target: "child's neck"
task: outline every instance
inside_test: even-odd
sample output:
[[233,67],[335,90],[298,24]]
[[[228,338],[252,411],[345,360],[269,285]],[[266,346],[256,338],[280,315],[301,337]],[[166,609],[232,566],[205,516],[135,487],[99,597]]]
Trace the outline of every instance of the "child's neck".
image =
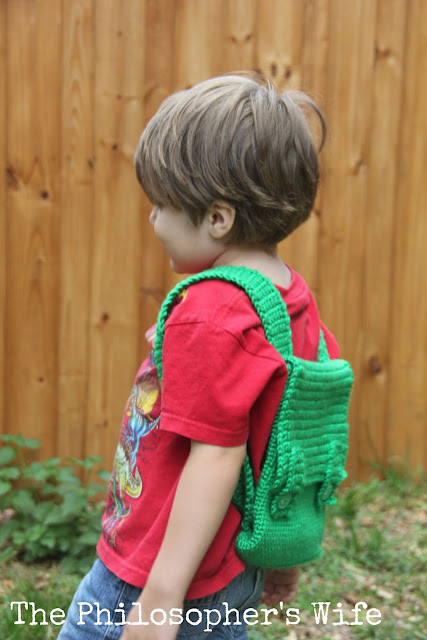
[[288,267],[282,261],[278,255],[277,250],[277,246],[269,247],[237,246],[235,245],[228,245],[224,251],[215,261],[212,265],[212,267],[231,265],[236,266],[243,266],[257,270],[272,280],[274,284],[286,288],[290,287],[291,281],[291,273]]

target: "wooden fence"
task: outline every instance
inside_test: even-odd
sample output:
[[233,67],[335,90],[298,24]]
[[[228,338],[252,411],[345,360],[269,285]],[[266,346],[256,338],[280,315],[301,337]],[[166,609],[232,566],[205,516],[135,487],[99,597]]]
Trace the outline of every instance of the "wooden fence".
[[281,246],[281,255],[303,274],[316,295],[323,318],[337,336],[344,356],[354,365],[356,380],[351,409],[351,453],[348,465],[351,477],[362,479],[372,472],[367,461],[386,461],[392,456],[407,457],[413,467],[425,464],[427,414],[427,275],[426,154],[427,87],[426,42],[427,1],[421,0],[0,0],[0,193],[2,213],[0,231],[0,407],[1,431],[40,438],[43,442],[42,455],[101,455],[111,466],[124,405],[140,360],[145,356],[144,331],[154,320],[164,293],[176,281],[148,223],[149,206],[134,177],[133,152],[143,126],[167,94],[222,72],[243,69],[259,69],[281,86],[307,90],[321,103],[329,119],[329,139],[322,156],[323,182],[312,219]]

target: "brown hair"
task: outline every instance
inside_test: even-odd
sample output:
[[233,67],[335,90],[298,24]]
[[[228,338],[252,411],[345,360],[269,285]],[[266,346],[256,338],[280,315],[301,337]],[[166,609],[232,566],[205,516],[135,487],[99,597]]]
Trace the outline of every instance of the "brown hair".
[[313,100],[302,92],[286,91],[280,95],[267,79],[249,75],[225,75],[205,81],[189,89],[174,94],[165,100],[142,134],[135,153],[135,163],[138,180],[153,204],[184,210],[195,225],[199,225],[210,205],[216,200],[225,200],[235,208],[236,218],[228,240],[238,243],[275,244],[287,236],[308,217],[313,206],[319,178],[318,153],[302,107],[309,107],[318,115],[321,128],[320,151],[326,135],[325,119]]

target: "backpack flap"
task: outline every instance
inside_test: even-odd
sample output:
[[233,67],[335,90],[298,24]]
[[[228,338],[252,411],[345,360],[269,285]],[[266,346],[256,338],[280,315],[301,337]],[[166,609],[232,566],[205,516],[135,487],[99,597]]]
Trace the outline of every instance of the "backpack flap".
[[347,408],[353,378],[351,369],[347,362],[340,360],[310,362],[291,356],[286,359],[288,367],[288,377],[284,394],[274,422],[261,477],[255,491],[252,520],[243,519],[241,531],[235,546],[246,563],[280,569],[306,563],[321,555],[321,543],[324,531],[325,505],[334,502],[333,493],[346,474],[344,469],[348,439]]
[[[324,362],[311,362],[292,357],[292,367],[290,367],[289,382],[285,391],[285,404],[284,421],[281,426],[282,437],[289,442],[289,445],[301,451],[304,459],[304,486],[316,483],[323,483],[327,476],[329,482],[338,483],[342,480],[348,443],[348,431],[347,412],[353,377],[351,368],[346,361],[337,359]],[[278,447],[279,454],[282,447]]]

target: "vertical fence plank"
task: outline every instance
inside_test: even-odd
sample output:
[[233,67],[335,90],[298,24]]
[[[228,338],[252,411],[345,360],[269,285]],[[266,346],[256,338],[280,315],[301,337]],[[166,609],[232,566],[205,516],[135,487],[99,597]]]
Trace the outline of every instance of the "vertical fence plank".
[[[175,3],[168,0],[149,0],[146,4],[145,29],[145,54],[143,118],[138,124],[140,134],[148,121],[154,114],[165,98],[172,92],[173,82],[175,17],[174,7]],[[151,203],[144,197],[140,213],[142,229],[142,236],[144,243],[141,253],[142,262],[141,269],[141,282],[139,304],[140,328],[140,358],[146,355],[147,348],[145,333],[156,320],[158,311],[166,293],[166,274],[169,262],[162,246],[155,236],[149,220],[149,214],[151,210]]]
[[[362,358],[358,365],[359,391],[358,433],[360,461],[383,461],[385,457],[387,385],[389,371],[390,317],[392,288],[394,227],[394,215],[396,211],[395,190],[397,179],[397,159],[394,150],[398,149],[402,90],[406,4],[405,0],[392,0],[387,3],[378,3],[373,80],[373,96],[369,138],[367,142],[367,220],[364,244],[364,257],[361,328],[363,332]],[[373,474],[370,466],[361,465],[357,475],[361,479]]]
[[222,72],[222,56],[223,34],[222,26],[224,15],[224,7],[223,0],[210,0],[210,2],[200,2],[196,0],[176,0],[175,62],[174,67],[174,89],[179,90],[218,74]]
[[258,0],[256,50],[255,65],[266,76],[272,78],[281,90],[291,88],[301,89],[302,65],[303,26],[304,20],[304,3],[293,0],[270,0],[266,3]]
[[408,17],[405,46],[406,54],[404,73],[405,78],[401,124],[401,137],[397,148],[398,174],[396,197],[394,272],[391,309],[390,380],[388,399],[388,424],[385,447],[386,456],[396,455],[407,458],[412,467],[426,464],[427,416],[427,262],[426,258],[427,232],[426,212],[427,208],[425,175],[427,124],[427,87],[422,80],[427,74],[427,41],[421,25],[427,25],[427,3],[423,0],[407,1]]
[[21,431],[44,440],[44,454],[54,453],[56,447],[57,425],[57,355],[59,228],[60,170],[60,117],[61,55],[61,5],[44,0],[36,0],[30,3],[20,0],[7,3],[7,121],[8,225],[8,260],[7,283],[8,299],[5,361],[8,377],[5,429],[12,432]]
[[61,217],[61,294],[59,356],[58,454],[83,457],[86,420],[88,371],[88,333],[89,291],[92,243],[93,175],[95,164],[93,144],[93,0],[76,0],[71,3],[63,1],[63,78],[62,101],[62,194]]
[[[173,73],[173,90],[175,91],[183,89],[221,73],[222,69],[222,55],[224,39],[223,27],[224,11],[223,0],[212,0],[208,2],[200,2],[196,0],[177,0],[176,5],[175,38],[175,51]],[[173,272],[168,265],[165,271],[165,286],[168,291],[183,277]],[[166,264],[169,265],[169,260],[166,256]]]
[[225,3],[225,11],[223,24],[224,42],[223,52],[224,56],[222,66],[221,73],[250,70],[254,68],[255,62],[254,61],[257,7],[256,0],[234,0]]
[[325,108],[328,70],[328,56],[329,0],[306,0],[305,4],[302,65],[301,79],[301,83],[298,88],[309,93],[313,98],[323,108]]
[[6,236],[7,232],[6,219],[6,112],[6,87],[5,83],[6,59],[6,2],[0,3],[0,434],[5,428],[5,398],[6,392],[5,347],[6,325],[6,291],[7,251]]
[[[280,91],[291,89],[309,89],[303,85],[304,64],[308,55],[311,63],[315,58],[317,46],[317,24],[311,18],[309,14],[315,13],[315,7],[309,6],[307,11],[306,3],[293,0],[276,0],[266,3],[258,3],[258,15],[256,45],[256,67],[264,74],[272,79]],[[317,238],[316,219],[312,219],[279,245],[279,255],[301,273],[311,286],[313,279],[312,273],[316,270],[316,252],[308,250],[307,240],[311,241],[309,246],[317,245]],[[312,59],[305,47],[306,28],[310,28],[309,41],[310,52],[314,54]],[[308,254],[312,260],[313,267],[308,270],[308,263],[304,261]],[[307,251],[301,252],[301,247],[307,248]]]
[[95,156],[93,255],[91,303],[89,399],[86,441],[87,451],[99,454],[110,464],[117,441],[118,428],[138,363],[139,337],[138,292],[141,282],[140,269],[143,246],[140,217],[142,195],[134,174],[133,157],[142,122],[145,16],[145,4],[135,0],[119,3],[112,0],[96,0],[95,133]]
[[[341,346],[343,356],[350,360],[358,373],[360,365],[363,332],[362,325],[362,307],[364,300],[363,256],[367,205],[367,150],[369,146],[376,9],[376,3],[370,0],[342,2],[338,0],[331,0],[329,17],[328,94],[327,112],[330,123],[329,143],[324,157],[328,180],[323,191],[325,215],[321,219],[320,255],[319,260],[319,298],[322,317],[335,333]],[[360,463],[359,436],[356,429],[352,429],[350,438],[351,454],[349,458],[349,471],[352,476],[356,475]],[[349,421],[356,426],[359,420],[359,380],[357,375]]]
[[[305,9],[303,27],[303,50],[301,64],[301,83],[298,88],[308,93],[323,110],[325,109],[326,94],[328,51],[328,12],[329,0],[307,0],[305,4]],[[316,297],[318,293],[318,269],[319,249],[320,217],[328,213],[323,211],[322,196],[325,177],[325,172],[323,163],[324,151],[320,156],[321,179],[317,196],[310,219],[296,231],[293,236],[282,244],[281,251],[285,259],[289,260],[293,267],[302,274]],[[316,143],[320,145],[319,124],[315,116],[309,114],[309,122],[315,136]]]

